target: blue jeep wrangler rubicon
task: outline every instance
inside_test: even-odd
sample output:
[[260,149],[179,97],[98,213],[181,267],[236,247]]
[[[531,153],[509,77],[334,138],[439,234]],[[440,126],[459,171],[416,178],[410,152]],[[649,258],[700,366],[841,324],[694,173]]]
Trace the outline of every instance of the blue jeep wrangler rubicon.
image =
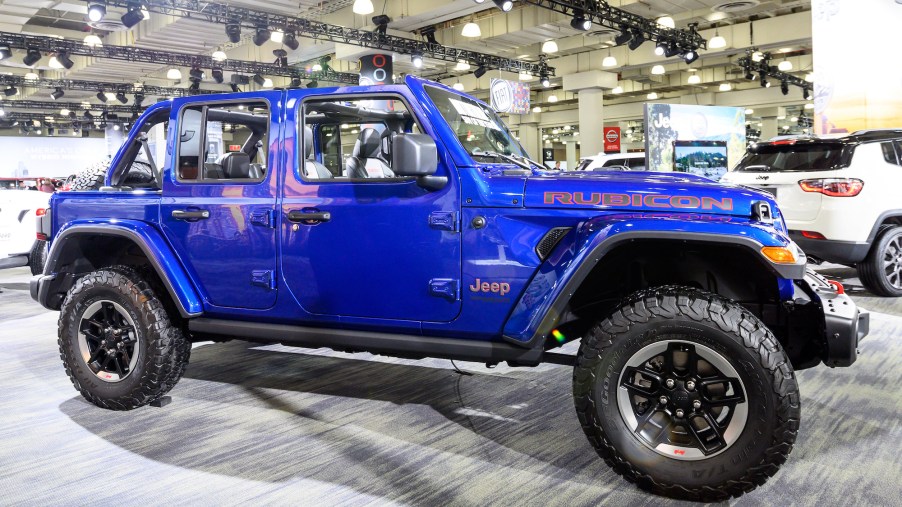
[[[765,482],[787,458],[799,429],[800,401],[794,370],[818,365],[847,366],[855,362],[859,340],[868,333],[868,316],[828,281],[806,270],[806,257],[788,238],[783,219],[770,195],[683,174],[554,172],[529,159],[507,127],[487,105],[441,85],[409,77],[404,84],[373,87],[277,90],[181,98],[155,104],[136,122],[99,191],[57,193],[37,227],[52,241],[44,272],[31,282],[32,296],[48,309],[60,310],[59,345],[70,379],[86,399],[101,407],[126,411],[159,399],[177,383],[188,363],[191,341],[237,339],[414,358],[433,357],[527,366],[550,362],[574,366],[573,391],[577,415],[592,447],[617,473],[651,491],[677,497],[709,501],[738,496]],[[555,353],[554,348],[581,338],[578,356]]]

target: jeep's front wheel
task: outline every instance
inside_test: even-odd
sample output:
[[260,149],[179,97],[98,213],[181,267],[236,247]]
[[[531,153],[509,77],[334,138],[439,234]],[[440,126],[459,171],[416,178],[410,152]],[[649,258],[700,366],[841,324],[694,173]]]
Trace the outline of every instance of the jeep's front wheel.
[[574,374],[574,396],[578,416],[589,441],[608,465],[627,479],[652,492],[682,499],[711,502],[738,496],[764,483],[785,461],[796,438],[800,412],[798,388],[792,368],[778,341],[762,322],[739,305],[721,297],[685,287],[662,287],[638,292],[609,317],[595,326],[582,341]]
[[163,305],[149,284],[133,269],[119,266],[89,273],[78,280],[70,290],[61,308],[59,323],[59,348],[68,374],[76,389],[89,401],[100,407],[117,410],[127,410],[142,406],[161,397],[173,387],[183,372],[190,353],[190,344],[178,327],[172,323]]

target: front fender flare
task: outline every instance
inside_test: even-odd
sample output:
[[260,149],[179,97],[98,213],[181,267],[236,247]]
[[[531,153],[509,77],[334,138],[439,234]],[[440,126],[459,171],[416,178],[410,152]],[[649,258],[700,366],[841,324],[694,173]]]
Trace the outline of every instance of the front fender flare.
[[[69,241],[85,235],[95,236],[115,236],[125,238],[133,242],[141,249],[160,278],[176,305],[181,315],[186,318],[195,317],[201,314],[203,310],[202,301],[194,287],[193,283],[161,234],[149,224],[140,221],[115,219],[103,220],[77,220],[64,225],[53,239],[42,277],[42,283],[51,283],[62,267],[60,261]],[[50,291],[42,289],[39,302],[46,307],[51,308],[46,300]]]
[[606,254],[625,242],[644,239],[668,239],[682,241],[734,244],[752,250],[765,261],[776,276],[788,280],[804,278],[807,259],[801,249],[796,248],[798,255],[796,264],[774,264],[761,255],[761,248],[767,246],[785,247],[793,243],[787,236],[773,228],[742,218],[711,215],[673,215],[628,214],[600,216],[583,222],[566,236],[542,265],[521,295],[504,327],[503,338],[510,342],[531,348],[544,341],[557,324],[570,299],[595,266]]

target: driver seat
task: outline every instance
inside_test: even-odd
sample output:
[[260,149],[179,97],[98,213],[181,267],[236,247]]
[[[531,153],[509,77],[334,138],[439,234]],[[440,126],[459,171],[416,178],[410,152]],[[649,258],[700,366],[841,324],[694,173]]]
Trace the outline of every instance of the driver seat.
[[389,166],[382,149],[383,139],[379,132],[372,128],[363,128],[360,133],[356,142],[351,156],[347,162],[347,174],[349,178],[388,178],[396,176]]
[[314,141],[312,128],[308,127],[304,127],[304,148],[305,152],[304,169],[304,173],[307,178],[316,179],[327,179],[333,177],[331,171],[315,159],[313,155]]

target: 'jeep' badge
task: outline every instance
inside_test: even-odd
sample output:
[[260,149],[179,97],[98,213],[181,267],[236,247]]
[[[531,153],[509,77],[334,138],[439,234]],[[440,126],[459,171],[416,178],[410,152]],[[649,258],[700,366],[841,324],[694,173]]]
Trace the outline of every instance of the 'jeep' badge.
[[509,283],[503,282],[494,282],[490,283],[481,281],[481,279],[477,278],[474,284],[469,286],[469,288],[472,292],[495,293],[502,296],[510,292],[510,288]]

